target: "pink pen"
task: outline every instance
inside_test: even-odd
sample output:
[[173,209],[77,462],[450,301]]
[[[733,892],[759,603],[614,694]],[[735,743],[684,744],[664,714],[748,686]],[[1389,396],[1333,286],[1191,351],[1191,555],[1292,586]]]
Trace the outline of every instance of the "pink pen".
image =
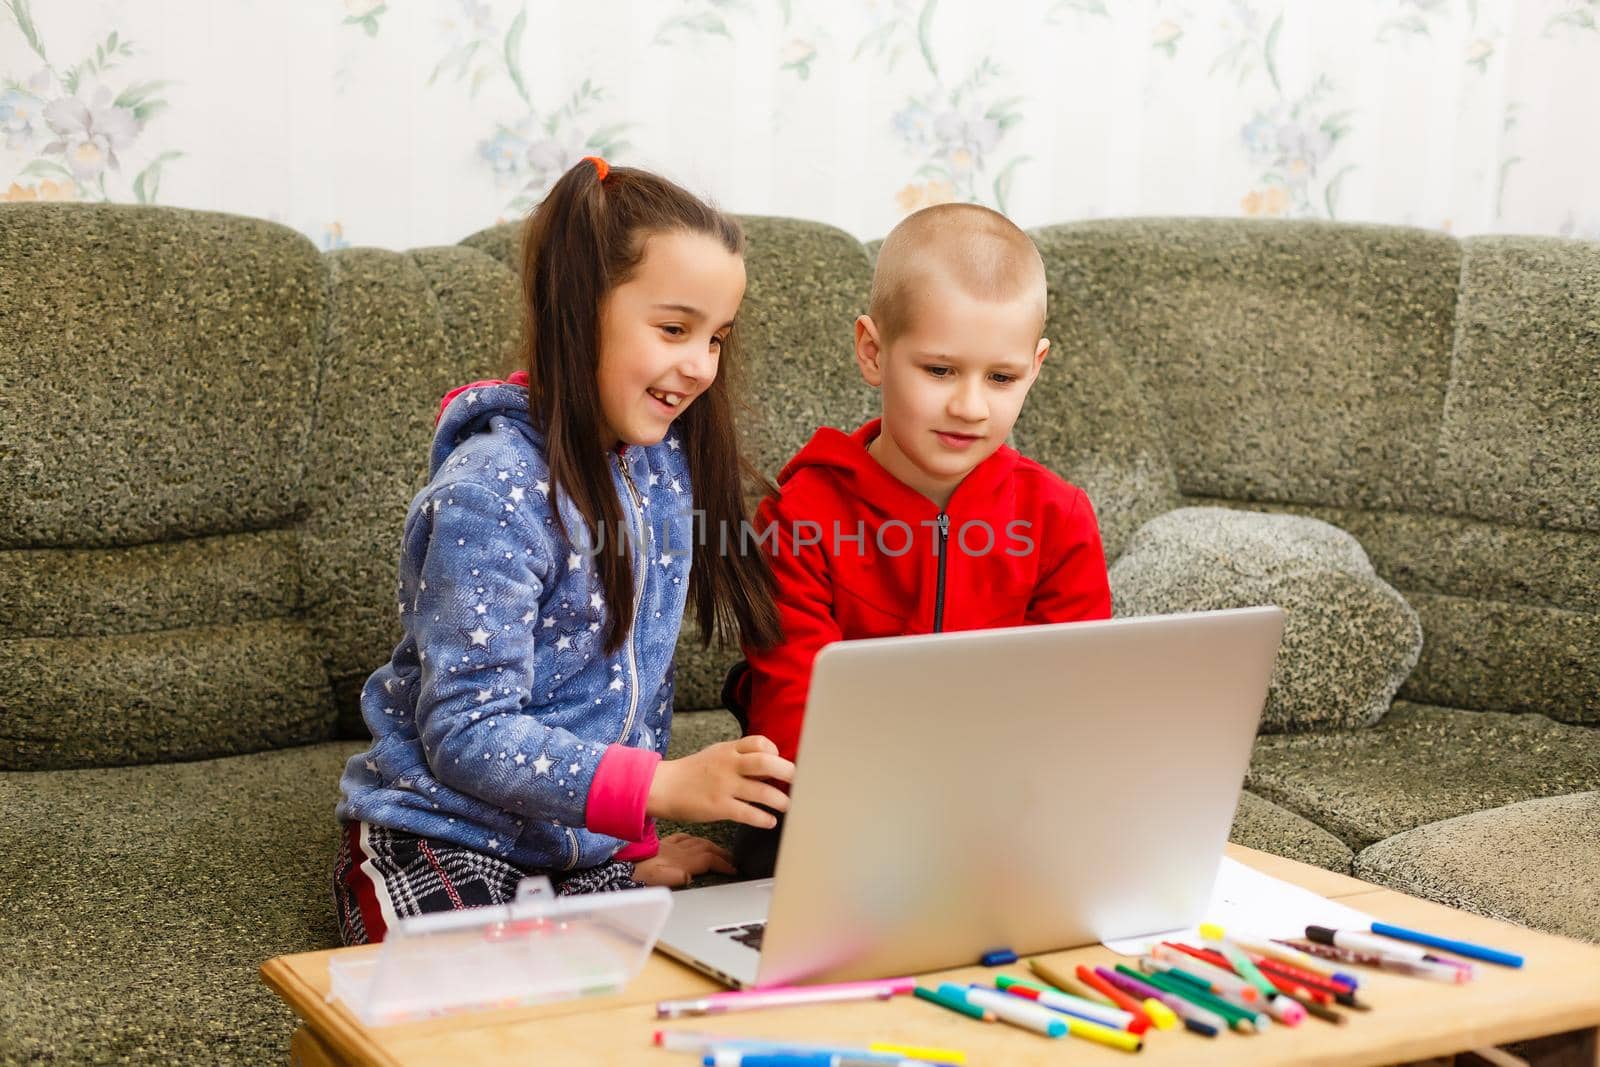
[[787,986],[723,992],[689,1000],[663,1001],[657,1003],[657,1017],[672,1018],[687,1015],[717,1014],[734,1011],[850,1000],[883,999],[912,992],[916,984],[913,978],[890,979],[808,986]]

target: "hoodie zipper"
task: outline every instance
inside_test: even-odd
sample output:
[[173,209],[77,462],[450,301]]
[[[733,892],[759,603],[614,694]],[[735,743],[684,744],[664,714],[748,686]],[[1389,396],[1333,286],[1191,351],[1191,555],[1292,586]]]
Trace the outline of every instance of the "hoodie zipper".
[[[635,580],[633,622],[626,645],[630,696],[628,713],[617,743],[623,743],[631,731],[638,707],[638,674],[636,658],[635,639],[640,624],[645,578],[648,562],[641,563],[641,557],[648,559],[649,554],[645,550],[642,516],[642,499],[620,452],[615,455],[617,464],[634,504],[634,511],[630,518],[630,526],[635,529],[633,568]],[[632,521],[636,516],[639,521],[636,527]]]
[[941,509],[937,518],[939,537],[937,545],[937,567],[936,598],[934,612],[933,633],[942,632],[946,576],[947,546],[950,522],[947,514]]

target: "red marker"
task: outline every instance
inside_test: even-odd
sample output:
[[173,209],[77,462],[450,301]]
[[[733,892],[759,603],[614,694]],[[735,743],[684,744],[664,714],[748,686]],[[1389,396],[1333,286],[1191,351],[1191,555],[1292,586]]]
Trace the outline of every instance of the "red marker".
[[1134,1016],[1134,1021],[1128,1025],[1128,1032],[1136,1034],[1143,1034],[1151,1027],[1152,1021],[1138,1000],[1117,989],[1085,965],[1079,964],[1076,968],[1075,972],[1080,981],[1121,1009]]

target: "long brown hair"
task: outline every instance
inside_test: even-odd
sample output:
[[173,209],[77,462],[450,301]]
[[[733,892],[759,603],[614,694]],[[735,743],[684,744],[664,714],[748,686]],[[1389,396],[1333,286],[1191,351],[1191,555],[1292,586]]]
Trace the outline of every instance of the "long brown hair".
[[[711,236],[731,253],[743,256],[744,234],[736,222],[678,186],[644,170],[616,167],[603,172],[586,160],[564,173],[530,216],[524,230],[521,279],[525,320],[519,361],[530,374],[530,415],[545,435],[553,492],[566,494],[582,517],[593,546],[602,535],[613,550],[596,552],[601,587],[609,605],[610,625],[605,651],[616,652],[633,625],[632,564],[617,534],[623,517],[601,441],[603,424],[597,379],[602,301],[611,290],[627,281],[643,259],[646,239],[656,233],[687,232]],[[765,481],[741,455],[732,412],[732,382],[741,367],[737,325],[722,345],[715,382],[675,420],[689,469],[695,507],[704,513],[704,531],[740,530],[745,517],[743,478]],[[688,592],[703,639],[745,640],[765,647],[780,636],[772,573],[764,552],[708,551],[718,539],[707,537],[696,546]]]

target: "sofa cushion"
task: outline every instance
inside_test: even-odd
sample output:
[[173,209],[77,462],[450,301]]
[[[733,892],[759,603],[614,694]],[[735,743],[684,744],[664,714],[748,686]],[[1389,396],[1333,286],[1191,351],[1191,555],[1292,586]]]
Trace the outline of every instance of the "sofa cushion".
[[[1450,369],[1462,245],[1451,236],[1421,229],[1315,221],[1149,218],[1094,220],[1036,230],[1051,281],[1052,320],[1068,328],[1051,339],[1073,349],[1087,336],[1126,366],[1149,399],[1182,493],[1254,501],[1317,503],[1392,509],[1422,501],[1438,453],[1438,428]],[[1096,429],[1096,406],[1127,404],[1127,398],[1090,391],[1061,413],[1063,433],[1072,434],[1079,419]]]
[[1600,421],[1593,416],[1600,404],[1600,375],[1596,375],[1596,348],[1600,341],[1600,243],[1550,237],[1482,236],[1464,240],[1452,373],[1436,446],[1433,510],[1517,525],[1600,532]]
[[1364,730],[1259,737],[1246,781],[1250,790],[1319,824],[1357,850],[1419,826],[1493,807],[1600,787],[1600,730],[1557,723],[1542,715],[1466,711],[1398,702],[1377,726]]
[[326,256],[330,285],[330,320],[316,434],[309,448],[315,461],[308,477],[309,512],[304,525],[305,591],[308,619],[321,649],[338,709],[340,737],[368,737],[359,715],[359,692],[367,677],[389,657],[401,634],[393,595],[402,530],[411,498],[426,484],[427,456],[441,397],[452,387],[505,372],[518,334],[515,276],[499,262],[473,249],[453,246],[400,253],[371,248],[341,249]]
[[1182,508],[1151,520],[1138,530],[1109,572],[1116,615],[1143,615],[1273,604],[1286,611],[1285,631],[1262,719],[1262,731],[1370,725],[1381,717],[1420,653],[1421,631],[1416,615],[1394,589],[1378,578],[1361,547],[1349,534],[1316,519],[1213,508]]
[[[1537,712],[1561,721],[1600,723],[1600,553],[1600,534],[1518,527],[1451,516],[1292,505],[1264,507],[1328,521],[1356,536],[1380,577],[1395,586],[1418,613],[1424,632],[1422,655],[1398,695],[1417,703],[1495,711]],[[1209,499],[1189,502],[1254,510],[1255,505]]]
[[337,946],[330,878],[338,828],[333,816],[340,771],[355,745],[331,743],[210,761],[114,769],[0,774],[0,884],[5,886],[4,948],[0,957],[0,1059],[59,1062],[282,1063],[294,1025],[292,1013],[258,980],[257,967],[273,955]]
[[307,238],[286,226],[245,217],[153,206],[59,203],[8,206],[0,235],[0,393],[17,414],[2,427],[7,462],[0,466],[0,547],[127,545],[290,524],[303,510],[304,447],[314,418],[318,357],[326,320],[326,280],[318,251]]
[[1312,822],[1246,790],[1241,794],[1228,839],[1238,844],[1344,874],[1350,873],[1354,854],[1350,848],[1337,838]]
[[327,739],[334,714],[316,644],[302,620],[302,563],[297,526],[305,511],[306,446],[315,419],[319,358],[327,321],[327,280],[316,247],[288,227],[255,219],[170,208],[100,204],[8,205],[0,235],[0,441],[0,605],[0,710],[10,744],[0,755],[0,770],[32,770],[212,756]]
[[1517,803],[1421,826],[1368,847],[1357,856],[1355,872],[1361,878],[1482,915],[1593,942],[1600,942],[1600,792],[1590,791]]

